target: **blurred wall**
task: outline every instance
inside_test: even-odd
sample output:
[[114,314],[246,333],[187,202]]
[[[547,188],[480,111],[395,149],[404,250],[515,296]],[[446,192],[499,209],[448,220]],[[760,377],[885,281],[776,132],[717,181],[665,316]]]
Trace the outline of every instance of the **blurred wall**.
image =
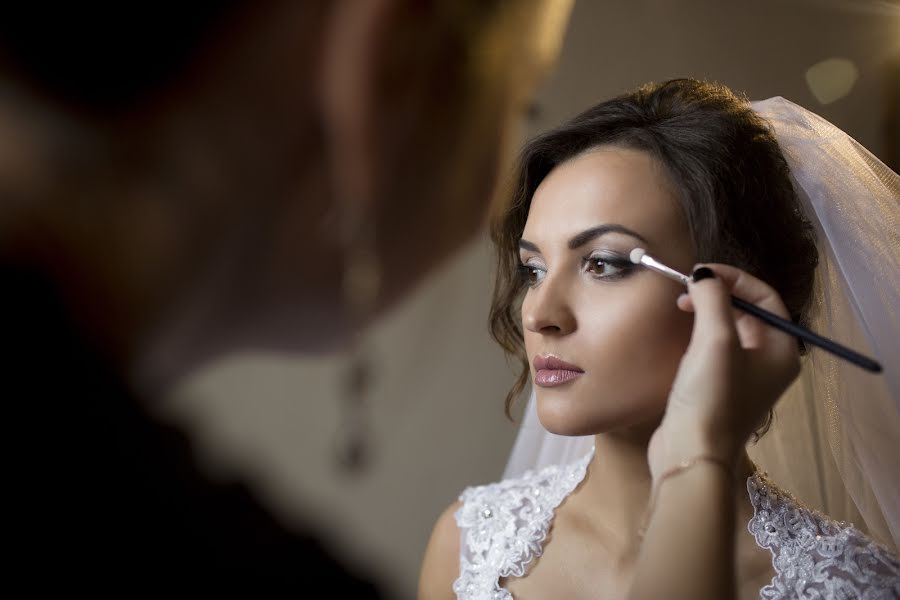
[[[377,366],[371,401],[375,444],[371,467],[358,479],[343,477],[334,465],[334,441],[338,426],[339,374],[343,359],[248,355],[232,357],[183,382],[168,404],[173,416],[199,435],[198,458],[220,477],[248,477],[284,518],[314,523],[346,555],[381,574],[399,598],[413,598],[420,558],[436,516],[468,485],[498,479],[516,431],[502,414],[503,399],[514,373],[486,333],[491,263],[487,241],[478,239],[446,265],[372,331],[369,348]],[[826,117],[897,168],[897,59],[900,55],[900,4],[894,1],[764,0],[725,3],[714,0],[578,0],[558,70],[540,91],[529,134],[545,129],[603,99],[648,81],[688,76],[718,80],[757,99],[781,95]]]

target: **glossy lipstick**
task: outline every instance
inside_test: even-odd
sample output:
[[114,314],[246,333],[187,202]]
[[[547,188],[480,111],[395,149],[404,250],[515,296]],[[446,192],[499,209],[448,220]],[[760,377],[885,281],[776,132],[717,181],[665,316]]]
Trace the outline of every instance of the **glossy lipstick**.
[[544,387],[553,387],[565,384],[576,379],[581,376],[584,372],[580,367],[566,362],[552,355],[547,355],[543,356],[536,356],[533,361],[533,365],[535,370],[534,383],[539,386]]

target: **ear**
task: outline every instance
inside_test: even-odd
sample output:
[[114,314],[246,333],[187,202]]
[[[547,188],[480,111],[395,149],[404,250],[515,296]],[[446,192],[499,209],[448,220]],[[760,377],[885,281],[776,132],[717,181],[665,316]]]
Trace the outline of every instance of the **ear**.
[[333,0],[332,13],[323,36],[318,64],[317,82],[325,150],[328,159],[329,177],[333,184],[336,203],[353,203],[360,213],[367,213],[373,208],[367,205],[373,198],[376,172],[374,129],[373,124],[376,117],[376,91],[379,61],[383,60],[388,37],[391,32],[391,20],[404,0]]

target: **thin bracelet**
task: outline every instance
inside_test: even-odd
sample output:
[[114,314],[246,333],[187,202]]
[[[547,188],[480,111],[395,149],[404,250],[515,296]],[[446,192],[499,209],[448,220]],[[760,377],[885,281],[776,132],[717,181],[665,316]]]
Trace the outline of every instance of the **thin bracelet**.
[[671,477],[679,474],[701,463],[707,463],[716,465],[722,467],[730,477],[734,478],[734,467],[721,458],[707,455],[702,455],[684,460],[665,471],[658,479],[651,494],[651,498],[641,526],[637,531],[639,539],[643,539],[649,525],[650,520],[654,511],[660,487],[664,481]]

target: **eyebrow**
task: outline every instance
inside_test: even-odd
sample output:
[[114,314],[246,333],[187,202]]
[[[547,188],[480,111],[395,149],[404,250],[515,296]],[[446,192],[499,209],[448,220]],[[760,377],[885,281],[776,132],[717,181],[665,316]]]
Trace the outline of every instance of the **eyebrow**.
[[[579,233],[572,237],[567,244],[569,249],[573,250],[597,238],[610,233],[618,233],[634,237],[645,244],[649,244],[645,238],[636,232],[628,228],[618,224],[603,224],[586,230]],[[519,246],[520,249],[536,252],[540,252],[538,246],[532,242],[524,239],[519,239]]]

